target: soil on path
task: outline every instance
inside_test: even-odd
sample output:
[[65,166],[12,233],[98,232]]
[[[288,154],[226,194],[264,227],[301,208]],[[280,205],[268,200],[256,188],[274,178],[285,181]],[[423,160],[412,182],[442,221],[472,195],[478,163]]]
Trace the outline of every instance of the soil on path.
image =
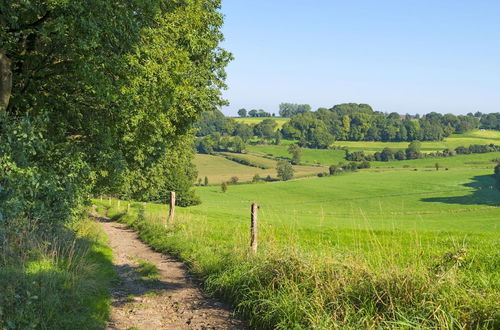
[[[128,229],[122,224],[113,222],[108,218],[93,215],[99,221],[107,234],[114,253],[114,264],[120,279],[119,283],[115,286],[112,292],[112,308],[108,329],[244,329],[244,325],[221,303],[203,295],[192,281],[187,273],[184,265],[171,257],[154,251],[148,246],[139,240],[137,233]],[[148,268],[150,272],[153,276],[147,276]]]

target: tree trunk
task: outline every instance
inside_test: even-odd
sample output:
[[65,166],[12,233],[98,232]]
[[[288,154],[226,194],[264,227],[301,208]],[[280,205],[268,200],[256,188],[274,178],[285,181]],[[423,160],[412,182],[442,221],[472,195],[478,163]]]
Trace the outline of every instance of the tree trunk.
[[0,116],[6,112],[9,101],[11,96],[12,88],[12,75],[11,60],[4,54],[0,51]]

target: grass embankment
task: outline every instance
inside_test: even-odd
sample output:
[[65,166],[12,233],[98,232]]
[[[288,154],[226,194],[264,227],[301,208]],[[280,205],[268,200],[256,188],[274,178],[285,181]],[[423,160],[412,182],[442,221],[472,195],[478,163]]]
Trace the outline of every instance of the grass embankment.
[[245,123],[249,125],[255,125],[266,119],[271,119],[277,122],[277,125],[276,130],[281,129],[286,122],[290,120],[290,118],[274,117],[243,117],[245,118],[237,117],[232,118],[237,122],[241,122]]
[[[447,148],[453,150],[459,146],[463,146],[467,147],[474,144],[481,145],[493,144],[500,145],[500,131],[476,130],[462,134],[454,134],[441,141],[426,141],[422,142],[421,151],[425,153],[438,151],[442,151]],[[478,161],[491,160],[489,159],[500,158],[500,153],[488,153],[486,154],[462,155],[444,158],[445,157],[432,158],[417,160],[420,162],[406,161],[378,162],[372,162],[372,167],[402,167],[406,165],[418,167],[422,166],[433,166],[437,162],[443,162],[450,166],[454,166],[462,162],[462,158],[468,160],[481,155],[482,159],[478,159]],[[301,161],[305,163],[314,164],[319,164],[327,166],[338,163],[345,160],[345,152],[341,150],[318,149],[302,148],[302,154]],[[409,142],[381,142],[359,141],[336,141],[333,145],[339,147],[343,146],[347,147],[350,152],[359,151],[363,151],[368,154],[388,148],[396,150],[405,150],[408,146]],[[268,145],[260,144],[247,146],[248,151],[257,155],[268,155],[281,158],[291,158],[288,149],[288,145],[293,142],[288,140],[283,140],[281,145]]]
[[[210,185],[217,184],[224,182],[229,182],[233,176],[237,176],[240,182],[250,182],[256,173],[262,178],[271,177],[276,179],[276,165],[277,161],[252,155],[225,153],[233,155],[231,157],[237,157],[269,167],[268,169],[264,169],[252,166],[247,166],[220,156],[200,154],[196,154],[193,162],[196,166],[198,170],[198,177],[203,180],[207,176]],[[326,167],[310,166],[300,166],[293,166],[295,172],[294,177],[301,177],[314,176],[318,173],[328,171]]]
[[0,249],[0,329],[103,329],[108,318],[110,304],[109,287],[116,276],[112,264],[112,251],[106,244],[107,239],[98,224],[88,218],[60,229],[55,233],[37,234],[35,230],[21,233],[3,242]]
[[[178,208],[175,224],[166,230],[161,223],[167,212],[167,206],[151,204],[134,203],[129,214],[123,214],[114,202],[107,215],[118,217],[140,233],[142,238],[157,250],[172,253],[188,263],[192,272],[200,276],[209,292],[223,296],[256,328],[367,328],[378,327],[401,328],[494,328],[500,326],[498,303],[500,295],[498,220],[498,192],[465,186],[477,180],[466,179],[482,173],[470,170],[461,172],[410,172],[392,181],[387,181],[389,173],[360,173],[336,177],[311,179],[292,182],[233,186],[225,195],[216,191],[211,186],[198,189],[205,203],[194,208]],[[259,246],[257,257],[248,256],[249,202],[254,198],[261,200]],[[401,187],[414,184],[415,194],[403,196]],[[492,204],[483,210],[482,200],[490,200]],[[467,211],[456,216],[467,203]],[[398,212],[407,212],[401,220]],[[490,215],[481,219],[482,211]],[[462,190],[455,188],[463,183]],[[462,214],[474,214],[471,218]]]
[[[462,146],[466,147],[475,144],[482,145],[493,144],[500,145],[500,131],[486,130],[475,130],[461,134],[453,134],[441,141],[426,141],[422,142],[421,149],[422,152],[431,152],[440,151],[447,149],[453,150],[457,147]],[[382,142],[360,141],[337,141],[333,144],[336,146],[346,146],[351,152],[356,151],[363,151],[367,153],[373,153],[381,150],[387,147],[397,150],[407,148],[409,142]]]

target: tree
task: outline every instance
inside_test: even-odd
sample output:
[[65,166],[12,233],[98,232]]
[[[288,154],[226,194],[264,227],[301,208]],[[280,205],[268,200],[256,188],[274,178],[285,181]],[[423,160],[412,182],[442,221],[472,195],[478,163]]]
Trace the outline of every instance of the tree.
[[247,116],[247,110],[243,108],[238,110],[238,114],[241,118],[242,116],[242,118]]
[[269,140],[273,139],[275,135],[275,130],[277,126],[278,125],[276,121],[272,119],[265,119],[260,122],[254,126],[254,133],[255,135],[264,139]]
[[236,176],[232,176],[230,180],[230,183],[233,184],[237,184],[239,180],[240,179]]
[[294,144],[293,144],[289,146],[288,151],[291,155],[292,156],[291,163],[295,165],[299,164],[301,159],[301,154],[302,150],[301,149],[298,145]]
[[499,184],[500,186],[500,163],[499,163],[495,166],[494,170],[494,174],[498,185]]
[[279,145],[281,144],[282,136],[279,130],[277,131],[276,131],[275,135],[275,139],[274,143],[275,145]]
[[276,171],[277,169],[277,177],[282,180],[285,181],[289,180],[293,178],[294,170],[290,162],[284,160],[280,160],[277,164]]
[[[218,1],[184,1],[175,3],[165,0],[150,2],[135,0],[125,2],[116,0],[68,1],[51,0],[43,1],[21,1],[3,1],[0,5],[0,152],[3,156],[0,163],[5,205],[15,205],[14,200],[22,200],[23,207],[13,208],[9,217],[24,214],[53,221],[75,215],[89,194],[113,194],[143,200],[153,199],[169,187],[169,177],[185,177],[175,184],[194,183],[193,173],[182,170],[192,159],[192,126],[202,111],[224,105],[220,90],[226,85],[224,68],[232,56],[218,46],[223,37],[220,29],[223,21]],[[24,142],[11,135],[22,130],[27,136]],[[17,186],[26,178],[24,192]],[[28,195],[27,191],[40,191],[38,195]],[[55,205],[62,205],[58,212]]]
[[279,113],[281,117],[291,117],[298,114],[309,112],[311,111],[311,109],[310,105],[306,104],[283,103],[282,103],[279,106]]
[[250,117],[257,117],[258,115],[258,111],[254,109],[253,109],[249,111],[248,114]]
[[233,151],[237,153],[241,153],[246,149],[246,145],[242,138],[239,137],[239,136],[235,136],[231,142],[231,143]]
[[207,111],[203,112],[198,120],[194,126],[197,129],[196,134],[198,136],[206,136],[216,132],[222,134],[233,134],[235,129],[236,124],[235,120],[231,118],[227,118],[221,111],[217,110]]
[[414,140],[409,144],[407,149],[406,150],[406,159],[416,159],[421,158],[420,147],[421,149],[421,142],[417,140]]
[[342,167],[338,165],[331,165],[329,168],[329,174],[332,175],[338,175],[342,173]]
[[438,164],[436,161],[435,166],[436,171],[438,171],[440,167],[439,162]]
[[209,177],[205,176],[204,181],[204,186],[208,186],[209,183],[208,178]]
[[253,134],[253,130],[251,126],[247,124],[243,123],[237,123],[235,127],[235,129],[233,135],[238,136],[244,141],[246,141],[250,139],[254,136]]
[[222,182],[221,185],[221,190],[224,194],[227,190],[227,184],[226,182]]

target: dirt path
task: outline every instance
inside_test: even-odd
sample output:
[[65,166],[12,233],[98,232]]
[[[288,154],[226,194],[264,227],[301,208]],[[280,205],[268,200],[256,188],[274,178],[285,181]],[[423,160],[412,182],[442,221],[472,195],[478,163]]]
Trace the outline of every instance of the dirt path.
[[94,215],[109,236],[110,245],[114,253],[114,264],[121,280],[112,291],[112,309],[108,329],[244,329],[242,322],[236,319],[228,309],[222,304],[204,296],[190,279],[183,264],[166,255],[156,252],[140,241],[137,234],[120,223],[113,222],[109,219]]

